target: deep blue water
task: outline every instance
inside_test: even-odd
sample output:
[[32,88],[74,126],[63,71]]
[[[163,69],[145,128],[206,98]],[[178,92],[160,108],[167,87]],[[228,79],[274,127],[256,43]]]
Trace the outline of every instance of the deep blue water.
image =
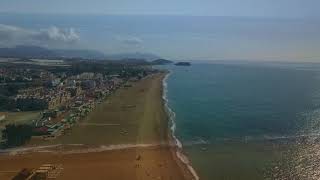
[[[280,179],[286,179],[293,173],[297,173],[294,177],[303,177],[302,173],[298,173],[298,167],[311,165],[307,163],[301,164],[294,158],[298,155],[308,160],[308,156],[301,151],[307,149],[313,150],[317,145],[320,127],[320,69],[318,64],[252,63],[244,63],[240,64],[194,64],[189,67],[167,66],[172,71],[168,79],[168,93],[169,105],[176,114],[176,135],[183,142],[186,153],[190,158],[195,168],[203,179],[272,179],[276,177]],[[310,162],[315,167],[319,167],[314,162]],[[284,164],[291,163],[292,167]],[[306,152],[308,155],[313,152]]]

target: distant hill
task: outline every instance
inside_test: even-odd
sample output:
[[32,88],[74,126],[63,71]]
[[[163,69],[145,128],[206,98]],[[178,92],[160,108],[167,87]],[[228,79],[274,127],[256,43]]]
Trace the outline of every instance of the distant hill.
[[94,50],[88,50],[66,49],[49,49],[41,47],[35,46],[18,46],[10,48],[0,48],[0,57],[21,58],[45,58],[49,59],[62,58],[81,58],[86,59],[109,60],[120,60],[131,61],[129,60],[138,61],[136,60],[145,61],[152,61],[160,58],[159,56],[149,53],[129,53],[113,54],[107,55],[101,52]]
[[106,55],[107,59],[118,60],[125,60],[132,59],[136,60],[139,59],[148,61],[152,61],[160,58],[159,56],[149,53],[141,53],[138,52],[134,53],[124,53],[116,54]]
[[171,64],[174,62],[169,60],[163,59],[158,59],[151,62],[151,63],[155,65],[160,65]]
[[51,50],[49,50],[45,48],[34,46],[17,46],[13,48],[0,48],[0,55],[1,57],[5,57],[24,58],[39,58],[56,57],[57,55],[57,53]]
[[123,59],[121,60],[113,60],[115,63],[115,61],[119,63],[120,61],[120,63],[131,64],[142,64],[140,65],[150,64],[150,62],[143,59]]
[[93,59],[105,59],[106,57],[107,56],[103,53],[98,51],[92,50],[70,50],[56,49],[52,51],[59,55],[58,56],[66,58],[76,58]]
[[0,48],[0,57],[4,57],[23,58],[46,58],[50,59],[55,58],[77,58],[92,59],[90,58],[97,59],[104,59],[105,55],[102,53],[98,51],[90,50],[71,50],[53,49],[49,49],[41,47],[35,46],[15,46],[17,47],[7,48]]

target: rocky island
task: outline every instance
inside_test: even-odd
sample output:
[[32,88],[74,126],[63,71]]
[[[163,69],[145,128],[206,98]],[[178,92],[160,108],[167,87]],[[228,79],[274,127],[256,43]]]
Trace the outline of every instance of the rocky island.
[[174,64],[177,66],[191,66],[191,63],[189,62],[179,62]]

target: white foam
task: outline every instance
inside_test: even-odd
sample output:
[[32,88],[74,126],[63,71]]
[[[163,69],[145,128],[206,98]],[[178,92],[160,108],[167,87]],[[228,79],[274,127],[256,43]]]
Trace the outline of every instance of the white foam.
[[180,148],[182,148],[182,144],[179,140],[175,135],[176,126],[175,119],[176,116],[174,111],[169,107],[169,101],[167,97],[168,89],[167,80],[169,77],[171,73],[171,72],[167,74],[163,80],[163,93],[162,97],[164,101],[165,109],[168,115],[171,125],[170,129],[171,129],[172,134],[173,138],[175,141],[175,145],[176,145]]
[[201,145],[207,145],[211,143],[207,140],[201,139],[203,138],[198,138],[198,139],[185,142],[184,143],[183,145],[186,147],[186,146]]

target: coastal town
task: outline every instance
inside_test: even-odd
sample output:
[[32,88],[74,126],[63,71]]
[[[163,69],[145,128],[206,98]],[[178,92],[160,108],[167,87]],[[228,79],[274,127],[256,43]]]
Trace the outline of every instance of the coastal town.
[[[87,63],[87,66],[77,72],[79,68],[77,62],[69,62],[56,64],[53,66],[50,64],[38,66],[37,61],[26,68],[21,60],[16,62],[3,64],[0,67],[1,105],[2,113],[0,110],[0,129],[2,126],[2,134],[1,143],[3,147],[10,147],[19,146],[24,144],[31,139],[41,139],[48,140],[53,139],[66,133],[76,124],[84,118],[94,109],[96,105],[100,104],[119,88],[124,87],[130,87],[132,82],[133,83],[156,71],[147,66],[132,65],[117,63],[111,65],[98,62],[81,62],[82,64]],[[33,119],[16,123],[9,118],[12,113],[21,114],[19,113],[37,112],[38,115]],[[91,70],[89,66],[102,68],[99,70]],[[103,68],[105,68],[113,69],[109,71]]]
[[16,60],[6,58],[0,62],[0,122],[1,136],[0,159],[0,179],[102,179],[131,179],[135,177],[139,179],[194,179],[187,163],[181,160],[169,130],[169,120],[164,107],[163,90],[163,83],[168,71],[156,69],[152,65],[161,63],[152,63],[136,60],[125,61],[68,60],[44,60],[22,59]]

